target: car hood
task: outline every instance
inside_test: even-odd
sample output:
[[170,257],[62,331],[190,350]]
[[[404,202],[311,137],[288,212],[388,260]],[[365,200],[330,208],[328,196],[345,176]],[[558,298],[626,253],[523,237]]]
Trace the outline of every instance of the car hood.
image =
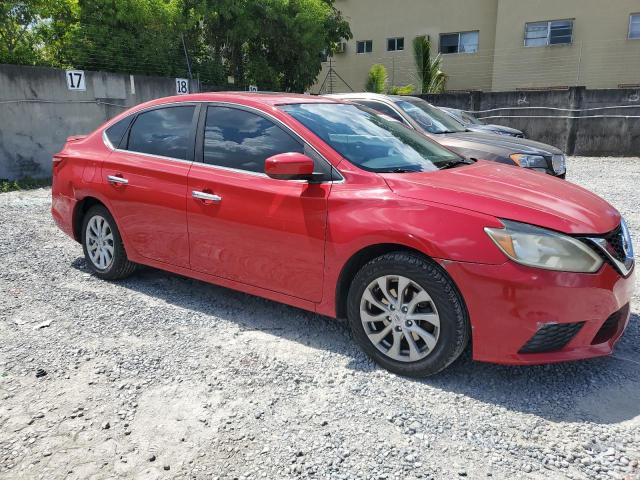
[[500,218],[527,223],[569,234],[604,234],[613,230],[620,224],[620,215],[617,210],[603,199],[585,189],[564,180],[557,179],[546,174],[506,165],[483,161],[474,164],[432,172],[401,174],[381,174],[393,192],[399,196],[454,206]]
[[504,132],[513,135],[521,135],[522,133],[521,131],[513,128],[500,125],[492,124],[488,124],[484,125],[468,125],[466,128],[473,132],[484,133],[500,132]]
[[457,132],[453,133],[441,134],[436,137],[436,141],[445,140],[443,144],[462,142],[468,144],[472,143],[479,146],[484,145],[489,146],[493,149],[499,148],[504,150],[507,157],[513,153],[522,153],[536,155],[551,155],[562,154],[563,152],[557,148],[543,143],[527,139],[504,136],[498,136],[490,133],[468,132]]

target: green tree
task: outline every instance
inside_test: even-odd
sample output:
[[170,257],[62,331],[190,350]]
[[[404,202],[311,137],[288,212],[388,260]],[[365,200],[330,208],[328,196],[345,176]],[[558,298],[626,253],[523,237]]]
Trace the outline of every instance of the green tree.
[[255,83],[262,90],[277,90],[302,92],[312,85],[321,69],[321,53],[329,51],[339,40],[352,37],[348,24],[334,7],[333,0],[207,0],[204,19],[206,41],[214,51],[219,53],[225,60],[228,75],[233,76],[237,85],[242,88]]
[[439,53],[435,58],[431,58],[431,40],[425,36],[419,36],[414,39],[413,44],[413,50],[417,71],[417,75],[418,83],[421,87],[422,93],[442,93],[445,89],[447,77],[441,69],[442,60]]
[[0,62],[26,64],[44,64],[52,66],[167,76],[186,76],[188,71],[185,55],[187,49],[194,75],[209,84],[223,85],[230,74],[240,89],[256,83],[262,91],[267,89],[302,92],[312,85],[321,69],[322,52],[328,52],[341,39],[352,38],[348,24],[334,6],[334,0],[0,0]]
[[411,95],[414,91],[414,85],[412,84],[407,84],[409,85],[401,86],[392,86],[389,88],[387,93],[391,95]]
[[46,64],[57,65],[55,52],[64,43],[65,32],[59,28],[75,15],[75,4],[73,0],[2,0],[0,4],[0,63],[25,64],[29,65]]
[[72,44],[68,52],[68,59],[74,66],[89,69],[153,74],[158,75],[172,75],[182,71],[186,65],[180,61],[180,4],[178,0],[79,0],[79,17]]
[[32,0],[20,1],[13,1],[9,1],[0,3],[0,63],[16,63],[33,64],[37,63],[37,56],[35,49],[37,42],[37,38],[30,27],[38,21],[38,7],[37,2]]
[[381,64],[374,64],[369,71],[365,88],[366,91],[381,94],[385,92],[388,78],[386,68]]

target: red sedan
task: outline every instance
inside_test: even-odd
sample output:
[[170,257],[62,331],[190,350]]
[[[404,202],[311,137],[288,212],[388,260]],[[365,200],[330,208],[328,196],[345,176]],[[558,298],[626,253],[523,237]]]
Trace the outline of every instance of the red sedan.
[[131,274],[139,263],[261,296],[332,317],[348,317],[356,342],[383,367],[403,375],[422,376],[443,370],[472,342],[473,359],[510,364],[534,364],[608,355],[628,324],[634,262],[628,227],[615,208],[589,191],[543,174],[485,161],[470,162],[387,117],[335,100],[300,95],[221,93],[159,99],[128,110],[85,137],[72,137],[53,160],[52,214],[60,229],[82,244],[88,266],[100,279],[115,280]]

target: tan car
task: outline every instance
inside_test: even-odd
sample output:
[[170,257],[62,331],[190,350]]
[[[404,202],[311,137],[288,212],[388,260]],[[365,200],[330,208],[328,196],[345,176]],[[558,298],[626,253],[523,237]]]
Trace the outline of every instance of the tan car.
[[427,136],[464,157],[470,159],[480,159],[518,166],[547,173],[556,177],[565,178],[566,172],[566,162],[564,153],[555,147],[528,139],[484,133],[472,132],[448,114],[418,97],[383,95],[365,92],[354,92],[354,93],[326,95],[330,97],[349,101],[368,107],[386,115]]

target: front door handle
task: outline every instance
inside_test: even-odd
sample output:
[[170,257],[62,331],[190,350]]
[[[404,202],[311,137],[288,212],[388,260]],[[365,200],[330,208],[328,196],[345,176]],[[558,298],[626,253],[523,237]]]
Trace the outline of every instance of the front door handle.
[[120,184],[124,185],[128,184],[128,180],[120,176],[108,175],[107,178],[108,182],[114,184]]
[[220,202],[223,198],[217,195],[205,192],[199,191],[192,191],[192,197],[196,199],[207,201],[216,202]]

